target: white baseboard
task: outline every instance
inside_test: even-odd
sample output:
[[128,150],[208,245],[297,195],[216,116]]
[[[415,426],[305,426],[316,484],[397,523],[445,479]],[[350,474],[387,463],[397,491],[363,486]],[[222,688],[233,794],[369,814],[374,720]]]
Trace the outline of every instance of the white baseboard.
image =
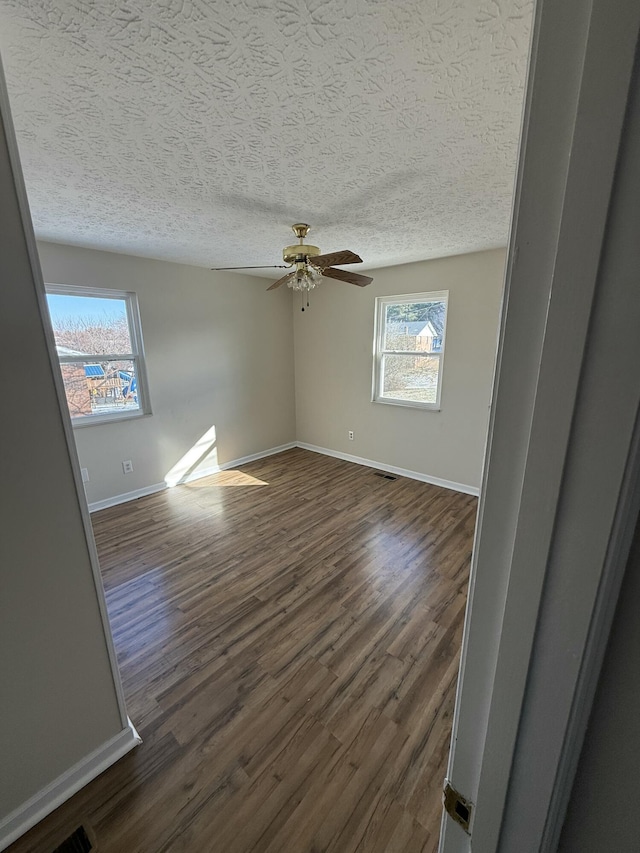
[[0,822],[0,851],[4,850],[22,835],[140,743],[142,739],[129,719],[128,727],[88,755],[27,801]]
[[[297,446],[296,442],[291,442],[286,444],[275,447],[217,465],[199,469],[180,480],[176,485],[182,485],[250,462],[286,451]],[[93,512],[124,503],[161,491],[169,487],[167,483],[163,482],[102,500],[89,503],[89,511]]]
[[388,464],[317,446],[302,442],[297,442],[297,447],[350,462],[423,482],[475,496],[479,496],[479,488],[451,481],[403,468],[392,466]]
[[[480,493],[478,488],[380,462],[301,442],[291,442],[220,464],[199,469],[188,475],[176,485],[186,484],[214,474],[252,462],[297,447],[357,464],[464,493],[476,496]],[[163,482],[102,500],[89,503],[89,511],[93,512],[143,497],[169,488],[168,484]]]
[[116,505],[134,500],[138,498],[153,494],[163,490],[167,488],[167,484],[163,482],[139,489],[87,504],[91,513]]

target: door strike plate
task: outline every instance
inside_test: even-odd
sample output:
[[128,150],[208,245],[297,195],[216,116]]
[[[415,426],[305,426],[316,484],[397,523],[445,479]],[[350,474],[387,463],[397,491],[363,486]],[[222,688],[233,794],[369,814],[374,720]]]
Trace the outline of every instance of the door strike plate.
[[451,784],[448,780],[445,780],[445,785],[443,791],[443,802],[444,808],[448,815],[464,829],[467,834],[470,834],[469,829],[472,814],[473,804],[459,793]]

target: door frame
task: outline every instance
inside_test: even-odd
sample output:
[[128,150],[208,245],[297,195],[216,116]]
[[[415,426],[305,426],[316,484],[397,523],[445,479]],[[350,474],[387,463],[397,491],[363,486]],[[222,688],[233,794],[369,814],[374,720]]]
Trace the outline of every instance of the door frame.
[[[608,632],[612,597],[628,551],[628,528],[636,504],[628,478],[638,403],[638,379],[621,359],[635,354],[635,344],[619,302],[617,315],[625,345],[607,353],[601,332],[612,319],[610,294],[631,294],[634,281],[603,256],[609,214],[640,23],[640,8],[635,0],[538,0],[535,13],[492,407],[472,567],[448,775],[452,785],[474,804],[470,836],[444,815],[440,853],[555,850]],[[620,369],[615,405],[598,394],[594,378]],[[589,489],[590,475],[598,486],[597,502]],[[545,749],[536,739],[543,725]],[[593,447],[598,449],[594,475]]]

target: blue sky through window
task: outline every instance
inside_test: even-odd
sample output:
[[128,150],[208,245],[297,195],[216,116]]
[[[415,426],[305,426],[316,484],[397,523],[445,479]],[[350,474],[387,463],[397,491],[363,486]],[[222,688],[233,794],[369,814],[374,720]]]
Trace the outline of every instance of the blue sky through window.
[[57,321],[91,317],[102,320],[106,318],[113,320],[127,317],[125,300],[96,297],[87,297],[70,295],[54,294],[48,293],[47,300],[52,321],[55,328]]

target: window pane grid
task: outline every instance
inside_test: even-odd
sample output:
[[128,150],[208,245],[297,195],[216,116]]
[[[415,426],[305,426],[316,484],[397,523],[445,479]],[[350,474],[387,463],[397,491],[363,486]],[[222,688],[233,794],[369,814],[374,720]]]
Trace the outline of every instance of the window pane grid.
[[423,358],[439,358],[443,355],[441,352],[428,352],[416,350],[403,350],[381,349],[380,352],[381,355],[396,355]]
[[75,424],[79,424],[110,420],[148,412],[141,334],[135,294],[119,291],[112,291],[56,285],[47,287],[47,299],[69,412]]
[[373,400],[433,409],[439,408],[448,292],[418,294],[403,298],[382,297],[377,300],[373,394]]
[[61,355],[57,356],[60,363],[73,363],[77,362],[88,363],[92,363],[96,361],[107,361],[130,360],[138,358],[137,353],[133,352],[127,353],[116,353],[100,354],[96,353],[84,355],[79,354],[66,356]]

